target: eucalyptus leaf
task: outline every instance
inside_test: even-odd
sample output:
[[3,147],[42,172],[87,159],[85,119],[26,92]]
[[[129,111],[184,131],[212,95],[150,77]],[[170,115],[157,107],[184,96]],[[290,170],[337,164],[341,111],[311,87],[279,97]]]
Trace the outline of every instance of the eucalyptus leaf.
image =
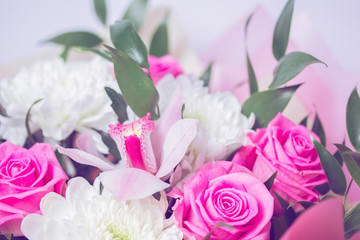
[[347,184],[345,176],[340,164],[339,163],[333,155],[327,151],[325,147],[318,142],[313,136],[310,136],[318,154],[324,171],[326,176],[327,177],[330,188],[333,192],[340,195],[344,195],[345,193]]
[[342,157],[343,161],[344,161],[349,172],[352,177],[359,187],[360,187],[360,153],[356,153],[344,145],[340,144],[335,144],[335,145],[338,149],[339,152]]
[[148,59],[147,50],[145,45],[134,29],[134,25],[128,20],[119,20],[110,26],[110,33],[111,39],[116,49],[124,53],[135,61],[139,65],[149,70],[149,66]]
[[358,203],[350,212],[346,214],[344,220],[345,234],[347,238],[352,237],[350,236],[354,233],[353,231],[357,229],[360,229],[360,203]]
[[301,84],[293,86],[286,87],[273,90],[269,90],[261,92],[254,93],[251,97],[246,100],[243,105],[242,111],[247,117],[253,112],[257,119],[260,127],[266,127],[269,121],[271,121],[278,113],[283,111],[292,97],[294,93]]
[[321,144],[325,146],[326,146],[326,139],[324,130],[321,122],[319,118],[318,114],[316,114],[315,117],[314,123],[312,129],[313,132],[318,135],[321,141]]
[[36,140],[32,135],[32,132],[31,131],[29,121],[30,123],[30,114],[33,107],[38,103],[44,99],[42,98],[37,100],[30,106],[30,107],[26,114],[25,123],[25,125],[28,136],[30,142],[30,146],[31,145],[35,144]]
[[138,31],[140,28],[144,20],[146,13],[147,6],[148,2],[147,0],[133,0],[131,4],[130,4],[123,17],[124,21],[125,19],[129,20],[134,23],[135,29]]
[[250,90],[250,94],[252,94],[256,92],[258,92],[258,86],[256,77],[255,72],[252,65],[248,52],[247,40],[247,36],[248,26],[252,18],[253,14],[251,14],[247,20],[246,22],[245,29],[245,45],[247,64],[248,78]]
[[347,103],[346,114],[346,118],[347,130],[349,138],[351,142],[355,149],[359,152],[360,150],[360,100],[356,87],[355,87],[350,96]]
[[112,55],[114,66],[114,70],[117,81],[124,98],[127,103],[134,112],[138,117],[144,117],[147,113],[151,113],[151,116],[153,120],[158,118],[158,115],[155,110],[157,106],[159,99],[159,95],[155,87],[153,82],[137,63],[127,56],[126,54],[119,50],[117,50],[108,46],[105,46],[109,51]]
[[104,50],[91,48],[83,47],[75,47],[75,50],[87,52],[92,52],[98,55],[111,62],[112,62],[112,58],[110,53],[109,52]]
[[264,184],[270,192],[271,189],[277,174],[277,171],[275,171],[264,183]]
[[294,5],[294,0],[289,0],[282,11],[282,12],[276,24],[273,37],[273,53],[274,57],[278,60],[282,58],[284,55],[286,51],[288,43],[292,18],[293,11]]
[[200,79],[203,80],[205,88],[206,87],[208,87],[210,82],[212,69],[213,63],[211,62],[208,66],[205,71],[201,76]]
[[122,96],[122,95],[116,92],[116,91],[109,87],[105,87],[105,90],[112,102],[111,106],[118,117],[118,121],[121,123],[122,123],[128,119],[128,116],[126,111],[126,107],[127,105],[125,100]]
[[93,0],[93,1],[95,12],[98,18],[103,25],[106,25],[107,13],[106,0]]
[[150,48],[150,55],[156,56],[157,57],[161,57],[169,53],[169,48],[168,31],[167,22],[168,18],[168,14],[166,14],[163,20],[158,27],[153,36],[151,41]]
[[100,37],[93,33],[85,31],[76,31],[72,32],[69,32],[58,35],[50,39],[45,41],[46,42],[50,42],[66,46],[67,47],[71,47],[78,46],[91,48],[97,46],[102,43],[102,39]]
[[302,52],[292,52],[281,58],[275,70],[274,75],[274,79],[269,88],[272,89],[276,88],[284,84],[292,79],[300,73],[305,68],[309,65],[315,63],[323,63],[326,67],[327,65],[323,62],[321,61],[309,54]]

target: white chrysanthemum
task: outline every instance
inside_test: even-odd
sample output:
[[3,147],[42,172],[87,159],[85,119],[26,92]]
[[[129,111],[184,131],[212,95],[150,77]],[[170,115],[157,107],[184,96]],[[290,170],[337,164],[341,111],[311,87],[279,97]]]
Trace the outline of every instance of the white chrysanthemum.
[[105,190],[100,195],[98,188],[89,184],[85,179],[79,177],[70,180],[66,193],[66,199],[59,195],[54,193],[47,194],[41,201],[40,208],[43,215],[31,214],[24,218],[21,228],[25,236],[30,240],[66,240],[70,239],[85,240],[153,240],[182,239],[182,233],[176,226],[172,218],[165,220],[165,214],[167,207],[166,197],[163,193],[161,200],[157,201],[152,196],[141,200],[123,201],[119,201],[111,194]]
[[51,60],[38,62],[27,68],[22,69],[13,79],[4,79],[0,80],[0,102],[6,111],[8,117],[0,116],[0,136],[5,139],[19,145],[23,145],[27,135],[25,125],[25,120],[26,114],[32,103],[39,99],[43,98],[43,100],[34,106],[31,112],[31,129],[34,131],[41,129],[45,137],[58,141],[65,139],[75,130],[80,131],[93,128],[100,130],[107,130],[108,124],[115,122],[116,118],[111,108],[111,103],[104,89],[104,86],[109,86],[116,89],[116,82],[112,75],[110,63],[100,58],[95,58],[91,61],[77,62],[63,62],[61,58]]
[[248,118],[241,113],[241,105],[235,96],[229,92],[225,92],[209,93],[208,88],[203,86],[203,81],[184,75],[178,76],[176,80],[172,76],[168,75],[159,82],[157,86],[160,96],[160,100],[159,104],[161,110],[165,107],[171,95],[176,87],[180,86],[182,93],[185,106],[183,114],[183,118],[195,118],[200,120],[198,127],[198,132],[190,147],[191,151],[198,153],[205,152],[207,158],[217,160],[224,157],[226,154],[245,143],[246,139],[246,134],[250,131],[255,119],[253,114]]

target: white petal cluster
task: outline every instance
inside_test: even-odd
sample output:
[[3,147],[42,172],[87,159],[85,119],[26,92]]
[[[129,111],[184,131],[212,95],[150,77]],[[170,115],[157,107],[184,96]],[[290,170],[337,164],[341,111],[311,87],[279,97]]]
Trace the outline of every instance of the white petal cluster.
[[42,199],[40,207],[43,215],[33,214],[29,215],[23,220],[21,228],[25,236],[30,240],[66,240],[70,239],[85,240],[153,240],[182,239],[182,232],[174,225],[173,218],[165,219],[165,212],[167,208],[167,202],[164,194],[159,202],[152,197],[139,200],[125,201],[119,201],[111,194],[105,190],[100,195],[98,188],[89,184],[85,179],[78,177],[70,180],[66,193],[66,199],[55,193],[49,193]]
[[68,62],[64,63],[62,59],[55,59],[37,62],[27,68],[22,69],[13,79],[0,79],[0,103],[6,111],[7,117],[0,115],[0,137],[19,145],[23,145],[27,136],[25,124],[25,120],[26,114],[32,104],[39,99],[44,99],[36,104],[31,111],[31,120],[30,125],[32,132],[41,129],[45,137],[58,141],[65,139],[75,130],[81,131],[93,128],[100,130],[107,130],[108,124],[115,122],[116,118],[112,109],[110,100],[106,94],[103,86],[108,86],[116,89],[117,87],[112,72],[110,63],[98,57],[90,61]]
[[176,80],[172,76],[168,75],[161,80],[157,86],[160,96],[160,109],[164,108],[172,93],[177,86],[181,88],[183,99],[185,105],[183,113],[183,118],[195,118],[200,120],[197,135],[189,148],[197,154],[205,152],[207,158],[217,160],[223,158],[226,154],[245,143],[246,139],[246,134],[250,131],[255,119],[254,114],[248,118],[241,113],[241,105],[235,96],[229,92],[223,92],[209,93],[209,89],[203,86],[203,81],[184,75],[178,76]]

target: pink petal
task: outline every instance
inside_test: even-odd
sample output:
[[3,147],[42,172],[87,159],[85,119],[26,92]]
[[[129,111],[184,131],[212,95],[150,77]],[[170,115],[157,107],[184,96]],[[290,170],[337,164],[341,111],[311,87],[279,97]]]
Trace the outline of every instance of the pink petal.
[[75,144],[76,148],[93,155],[104,160],[106,159],[103,155],[98,152],[96,148],[90,132],[85,132],[83,133],[79,133],[77,137],[76,136]]
[[324,200],[324,201],[312,207],[300,215],[283,236],[280,240],[302,240],[307,239],[307,240],[330,239],[335,239],[339,240],[344,239],[343,211],[343,207],[340,199],[332,199]]
[[151,139],[155,156],[158,162],[157,163],[160,167],[160,163],[162,147],[164,143],[166,135],[172,125],[176,122],[181,119],[181,111],[183,102],[180,88],[178,86],[174,92],[172,97],[168,105],[164,111],[161,115],[159,120],[157,122],[154,130],[151,135]]
[[173,170],[177,164],[181,161],[185,154],[187,150],[189,145],[196,135],[197,131],[197,125],[200,120],[194,119],[183,119],[176,122],[170,129],[166,136],[165,141],[163,146],[162,159],[161,165],[156,175],[159,178],[163,177]]
[[82,164],[93,166],[98,168],[102,171],[108,171],[114,169],[115,167],[114,165],[106,161],[78,149],[70,148],[64,148],[58,145],[57,144],[57,148],[59,152],[68,156],[74,160],[75,161]]
[[112,193],[119,201],[126,200],[140,199],[149,196],[170,186],[170,185],[160,180],[156,177],[146,171],[140,169],[134,168],[119,168],[114,170],[100,173],[100,180],[104,187],[106,189]]

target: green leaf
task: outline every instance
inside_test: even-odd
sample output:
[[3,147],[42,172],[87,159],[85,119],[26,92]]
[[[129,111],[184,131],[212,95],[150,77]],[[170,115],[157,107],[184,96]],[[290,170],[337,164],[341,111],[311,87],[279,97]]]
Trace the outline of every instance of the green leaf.
[[292,52],[285,56],[280,59],[274,73],[274,79],[270,86],[269,87],[270,89],[274,89],[284,84],[292,79],[300,73],[306,67],[311,64],[316,63],[322,63],[326,65],[327,66],[325,63],[306,53],[302,52]]
[[30,143],[30,145],[36,144],[34,143],[37,142],[32,135],[32,134],[29,123],[30,119],[30,113],[33,107],[38,103],[44,99],[42,98],[37,100],[30,106],[30,107],[26,114],[25,123],[25,125],[28,136]]
[[250,90],[250,94],[252,94],[256,92],[258,92],[258,86],[255,73],[250,59],[249,57],[247,43],[247,32],[248,26],[252,18],[253,14],[251,14],[247,20],[245,27],[245,43],[247,63],[248,78]]
[[310,136],[318,154],[324,171],[326,176],[328,180],[329,185],[332,191],[337,194],[342,195],[345,193],[347,184],[345,176],[340,164],[339,163],[333,155],[327,151],[325,147],[318,142],[311,134]]
[[121,156],[119,151],[115,142],[108,133],[100,131],[97,131],[101,136],[103,142],[109,149],[109,153],[116,157],[117,159],[121,159]]
[[296,214],[294,210],[290,205],[289,207],[289,203],[285,201],[282,197],[275,192],[273,190],[273,192],[275,196],[278,200],[280,204],[284,214],[286,220],[287,226],[290,226],[293,221],[295,220],[296,216]]
[[153,36],[151,41],[150,48],[150,55],[152,55],[158,57],[164,56],[164,55],[168,54],[169,50],[168,31],[167,24],[168,14],[166,14],[163,21],[161,23],[158,27]]
[[64,61],[65,62],[66,62],[69,52],[71,48],[67,46],[64,46],[64,49],[60,56]]
[[208,87],[210,82],[212,69],[213,63],[211,62],[208,66],[205,71],[201,76],[200,79],[203,80],[205,88],[206,87]]
[[316,112],[314,123],[312,129],[313,132],[318,135],[321,141],[321,144],[325,146],[326,146],[326,139],[324,130],[318,115]]
[[299,124],[304,126],[307,127],[307,124],[308,116],[305,116],[301,121]]
[[349,138],[352,144],[357,151],[360,151],[360,100],[359,96],[355,87],[350,96],[347,103],[346,116],[347,131],[348,133]]
[[257,119],[260,127],[266,127],[269,121],[271,121],[278,113],[283,111],[292,97],[294,93],[301,84],[293,86],[286,87],[273,90],[269,90],[261,92],[254,93],[251,97],[247,99],[243,105],[242,111],[247,117],[253,112]]
[[278,60],[282,58],[284,55],[286,51],[288,43],[290,31],[292,16],[294,5],[294,0],[289,0],[282,11],[282,12],[276,24],[273,37],[273,53],[274,57]]
[[75,47],[75,50],[87,52],[92,52],[98,55],[111,62],[112,62],[112,58],[110,53],[107,51],[99,49],[96,49],[84,47]]
[[137,30],[139,30],[144,20],[146,14],[146,10],[148,1],[146,0],[133,0],[133,1],[128,8],[123,17],[124,21],[126,19],[131,21],[134,23],[136,31]]
[[314,187],[315,190],[319,192],[319,193],[323,195],[327,193],[330,189],[330,187],[328,183],[324,183],[319,185],[318,185]]
[[94,8],[97,16],[100,21],[103,25],[106,25],[107,13],[106,1],[104,0],[93,0]]
[[202,240],[210,240],[211,238],[211,236],[214,230],[221,227],[225,227],[224,226],[229,228],[230,229],[235,229],[234,227],[224,222],[220,222],[214,226],[210,231]]
[[264,184],[270,192],[271,189],[277,174],[277,171],[275,171],[264,183]]
[[344,219],[345,233],[346,238],[349,238],[354,233],[353,230],[358,229],[360,229],[360,203],[358,203],[351,211],[346,214]]
[[119,50],[127,55],[131,58],[138,64],[142,67],[147,68],[149,71],[149,66],[146,46],[136,32],[132,23],[128,20],[119,20],[110,26],[110,33],[111,39],[116,49]]
[[90,32],[82,31],[76,31],[74,32],[69,32],[58,35],[48,40],[46,40],[46,42],[50,42],[62,45],[69,47],[78,46],[91,48],[97,46],[102,43],[102,39],[95,34]]
[[143,117],[150,112],[153,120],[158,118],[158,114],[155,112],[159,99],[159,95],[155,87],[153,82],[138,64],[121,51],[115,49],[108,46],[104,46],[109,50],[112,55],[114,66],[114,70],[117,81],[121,91],[127,103],[137,116]]
[[293,206],[294,204],[298,203],[300,204],[306,209],[314,205],[315,204],[314,202],[306,201],[295,201],[291,203],[290,203],[288,207],[288,208]]
[[116,92],[116,91],[109,87],[105,87],[105,90],[112,102],[111,106],[118,117],[118,121],[121,123],[122,123],[128,119],[128,116],[126,111],[126,107],[127,105],[125,100],[122,96],[122,95]]
[[335,144],[335,145],[338,149],[342,158],[345,163],[348,170],[350,174],[359,187],[360,187],[360,153],[356,153],[344,145],[340,144]]

